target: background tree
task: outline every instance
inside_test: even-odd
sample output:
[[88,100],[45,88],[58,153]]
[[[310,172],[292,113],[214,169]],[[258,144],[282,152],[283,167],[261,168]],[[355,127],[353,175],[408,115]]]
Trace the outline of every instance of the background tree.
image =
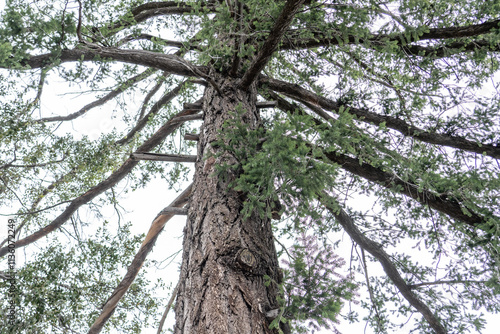
[[[406,323],[415,332],[456,333],[481,330],[484,325],[483,313],[499,312],[499,142],[498,79],[500,4],[496,1],[240,1],[32,1],[11,0],[3,9],[0,30],[1,102],[0,193],[3,213],[15,209],[18,251],[27,246],[33,257],[19,269],[17,294],[1,303],[13,302],[22,310],[12,322],[4,311],[1,326],[15,332],[100,332],[103,328],[138,333],[148,320],[144,315],[156,313],[159,302],[152,287],[139,272],[165,224],[175,214],[187,214],[180,279],[176,291],[174,333],[256,333],[303,332],[334,327],[340,316],[353,322],[364,318],[376,333],[392,332]],[[140,247],[125,225],[113,236],[109,223],[98,229],[101,208],[111,204],[119,210],[119,191],[144,187],[158,175],[173,185],[189,175],[188,162],[195,162],[194,182],[155,218]],[[88,104],[48,107],[43,88],[51,81],[63,82],[68,93],[77,91]],[[73,130],[85,116],[114,103],[107,123],[100,123],[92,137]],[[343,261],[335,253],[352,247],[347,275],[340,274]],[[4,271],[1,289],[8,293],[11,281]],[[6,259],[10,251],[5,239],[0,252]],[[351,301],[367,312],[341,306]],[[381,263],[383,275],[373,270],[373,261]],[[64,250],[61,233],[72,240]],[[90,210],[97,219],[82,218]],[[280,270],[278,256],[285,257]]]

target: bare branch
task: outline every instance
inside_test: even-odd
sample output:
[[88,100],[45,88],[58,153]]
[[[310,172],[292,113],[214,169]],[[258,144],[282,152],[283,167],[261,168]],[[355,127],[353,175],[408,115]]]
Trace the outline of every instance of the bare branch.
[[186,208],[182,208],[174,207],[168,206],[170,207],[166,207],[159,213],[161,214],[165,214],[182,215],[187,215],[188,211]]
[[[203,114],[193,114],[195,115],[181,116],[178,117],[174,120],[178,122],[183,122],[197,120],[203,120]],[[197,111],[197,109],[187,108],[186,108],[183,110]]]
[[[373,293],[373,289],[370,283],[369,278],[367,263],[365,253],[365,251],[363,247],[361,247],[361,260],[364,272],[365,279],[370,299],[372,306],[375,311],[376,320],[377,326],[377,331],[381,333],[382,326],[381,328],[381,323],[382,319],[381,319],[376,301]],[[370,317],[371,315],[371,310],[370,312]]]
[[[136,121],[140,121],[143,117],[149,102],[155,94],[159,91],[161,87],[164,83],[163,80],[158,80],[158,81],[155,85],[146,95],[142,103],[142,105],[139,114]],[[163,73],[163,77],[164,76],[168,75],[165,73]]]
[[385,272],[403,296],[416,310],[422,314],[425,319],[437,334],[446,334],[447,332],[439,320],[424,302],[413,293],[408,285],[400,274],[390,257],[383,249],[380,245],[365,236],[357,227],[352,219],[340,206],[336,205],[336,201],[324,192],[320,200],[330,213],[335,217],[338,222],[349,235],[361,248],[365,250],[377,259],[382,266]]
[[496,159],[500,159],[500,147],[489,144],[479,143],[468,140],[462,137],[432,132],[410,125],[403,120],[390,116],[382,115],[366,110],[342,105],[325,97],[320,96],[297,85],[293,85],[279,80],[268,78],[261,78],[261,86],[267,86],[273,90],[284,94],[293,99],[306,103],[310,103],[321,107],[326,110],[339,113],[341,107],[345,107],[344,111],[356,116],[358,120],[376,125],[384,124],[389,128],[397,131],[406,136],[414,138],[427,143],[455,148],[480,154],[485,154]]
[[290,25],[295,15],[305,1],[303,0],[288,0],[285,5],[269,35],[256,56],[253,60],[249,68],[244,75],[239,84],[242,89],[249,87],[250,85],[257,77],[267,64]]
[[151,69],[147,69],[141,73],[127,80],[121,85],[104,96],[88,104],[82,108],[78,111],[65,116],[58,116],[41,118],[36,122],[55,122],[73,120],[81,116],[90,110],[104,104],[117,96],[127,89],[131,87],[136,83],[143,80],[153,74],[157,70]]
[[157,332],[157,334],[161,334],[163,327],[165,321],[169,311],[170,310],[177,295],[179,287],[179,284],[177,284],[173,291],[170,299],[167,305],[160,321],[159,326]]
[[[167,213],[162,210],[153,221],[149,230],[139,250],[128,268],[125,276],[105,303],[99,316],[89,330],[88,334],[96,334],[100,332],[106,322],[113,313],[118,303],[127,291],[139,272],[147,256],[151,251],[154,246],[159,235],[163,230],[165,225],[175,214],[171,213]],[[192,189],[192,183],[167,207],[181,208],[188,202]]]
[[186,140],[195,141],[199,141],[199,134],[187,133],[184,134],[184,139]]
[[131,154],[131,158],[137,160],[163,161],[170,162],[188,162],[195,163],[197,156],[195,155],[181,155],[171,154],[149,153],[145,153],[139,152]]
[[[179,93],[184,85],[185,85],[186,81],[184,81],[174,88],[173,90],[166,94],[161,98],[152,106],[150,110],[146,116],[141,118],[131,130],[121,139],[115,142],[118,145],[123,145],[130,142],[135,135],[137,133],[143,129],[151,118],[160,111],[162,107],[174,99]],[[174,117],[171,121],[173,121]]]

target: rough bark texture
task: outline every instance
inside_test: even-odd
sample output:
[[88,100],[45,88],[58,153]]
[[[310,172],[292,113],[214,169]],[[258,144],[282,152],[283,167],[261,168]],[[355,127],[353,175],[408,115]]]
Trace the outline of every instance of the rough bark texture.
[[[196,163],[194,186],[190,204],[184,239],[183,260],[176,306],[176,325],[174,333],[178,334],[207,333],[276,333],[268,328],[272,319],[266,319],[265,312],[279,307],[276,301],[277,289],[275,282],[266,288],[264,275],[268,275],[276,282],[280,282],[280,276],[276,251],[274,246],[270,220],[253,215],[245,220],[241,214],[244,195],[228,188],[228,183],[237,176],[235,172],[217,176],[215,165],[239,163],[235,157],[218,147],[214,147],[211,143],[220,138],[219,130],[222,129],[224,121],[237,116],[250,128],[256,128],[260,123],[256,105],[256,92],[255,85],[251,85],[247,91],[239,90],[232,79],[214,76],[222,96],[211,85],[206,89],[203,108],[205,117],[198,144],[198,159]],[[230,113],[242,109],[246,110],[242,115]]]

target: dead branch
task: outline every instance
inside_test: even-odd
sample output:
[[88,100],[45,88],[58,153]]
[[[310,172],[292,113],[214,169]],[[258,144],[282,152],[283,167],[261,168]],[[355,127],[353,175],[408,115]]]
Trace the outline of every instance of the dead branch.
[[149,153],[145,153],[140,152],[131,154],[131,158],[135,160],[146,160],[155,161],[178,162],[192,162],[192,163],[196,162],[197,155],[183,155],[171,154]]
[[[101,313],[89,330],[88,334],[96,334],[100,332],[106,322],[113,313],[118,303],[125,294],[139,272],[147,256],[151,251],[154,246],[159,235],[163,230],[165,225],[175,214],[171,213],[167,213],[162,210],[153,221],[149,230],[139,250],[132,261],[131,265],[128,267],[126,275],[115,289],[102,308],[102,312]],[[188,202],[192,189],[192,183],[167,207],[174,207],[181,208]]]

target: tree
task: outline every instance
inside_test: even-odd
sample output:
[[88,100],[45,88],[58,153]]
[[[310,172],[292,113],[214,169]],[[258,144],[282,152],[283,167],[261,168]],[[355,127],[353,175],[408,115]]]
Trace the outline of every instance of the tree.
[[[0,189],[3,207],[15,207],[16,249],[50,241],[18,270],[15,293],[5,270],[1,288],[20,312],[12,318],[4,311],[2,327],[15,332],[99,332],[104,328],[137,333],[148,320],[140,317],[159,307],[154,291],[140,270],[167,221],[176,214],[187,214],[179,282],[176,292],[174,333],[264,333],[301,332],[334,327],[340,316],[352,321],[366,320],[376,333],[390,332],[409,321],[414,332],[461,333],[484,328],[483,312],[499,312],[500,171],[498,68],[500,37],[497,1],[299,1],[96,1],[26,1],[10,0],[2,12],[0,55],[2,86]],[[79,232],[96,229],[81,216],[86,208],[98,215],[103,205],[119,206],[118,189],[143,187],[158,174],[173,185],[187,176],[191,162],[195,162],[193,183],[156,217],[141,244],[123,225],[115,237],[106,223],[94,237],[79,236]],[[44,90],[48,81],[60,81],[94,101],[69,112],[46,108]],[[115,101],[110,123],[95,138],[60,129],[70,122],[76,126],[88,114]],[[345,233],[353,241],[348,275],[340,274],[344,261],[335,254],[350,244],[341,242]],[[68,252],[57,238],[62,232],[76,240]],[[357,302],[362,311],[341,312],[343,304]],[[9,239],[4,240],[0,254],[10,261]],[[381,263],[384,275],[376,274],[373,261]],[[372,203],[368,209],[359,207],[359,198]],[[64,228],[72,222],[74,233]],[[142,95],[140,106],[132,105]],[[203,120],[199,128],[192,120]]]

